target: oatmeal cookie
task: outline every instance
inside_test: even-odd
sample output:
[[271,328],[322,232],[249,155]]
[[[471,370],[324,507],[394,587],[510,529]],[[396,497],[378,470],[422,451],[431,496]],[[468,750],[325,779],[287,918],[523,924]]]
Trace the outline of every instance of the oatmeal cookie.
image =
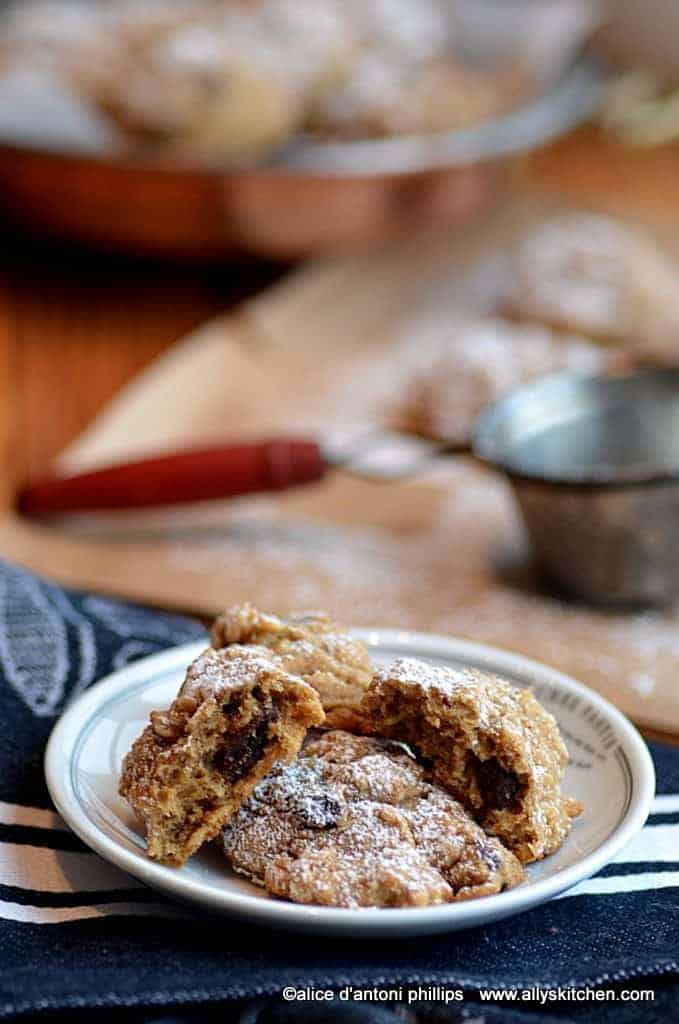
[[316,134],[330,139],[457,130],[503,113],[535,89],[529,73],[514,60],[483,67],[462,39],[442,0],[265,0],[112,0],[90,4],[79,0],[24,0],[0,6],[0,68],[49,68],[116,132],[116,143],[139,153],[175,160],[228,161],[241,165],[264,157],[301,135]]
[[549,219],[537,225],[518,241],[512,252],[505,300],[508,311],[520,319],[551,325],[558,330],[579,333],[607,342],[621,344],[630,359],[674,364],[678,363],[677,333],[679,329],[679,268],[652,238],[614,218],[582,212],[574,212]]
[[223,651],[208,650],[191,665],[178,696],[167,711],[152,711],[150,723],[124,759],[119,791],[126,798],[146,825],[148,856],[174,866],[183,864],[203,843],[215,837],[275,762],[291,760],[300,749],[308,728],[323,723],[324,716],[318,697],[311,687],[273,662],[264,648],[233,646]]
[[496,838],[487,836],[456,800],[426,780],[424,771],[402,745],[333,730],[307,745],[298,760],[287,766],[278,766],[256,788],[252,797],[231,820],[223,832],[224,850],[233,868],[275,895],[301,903],[349,907],[427,906],[488,895],[520,883],[524,872],[518,860]]
[[491,76],[482,71],[476,71],[468,64],[452,60],[449,54],[416,63],[406,62],[398,51],[368,49],[357,57],[334,88],[324,90],[311,108],[309,119],[312,130],[322,135],[341,138],[368,138],[453,131],[469,127],[511,107],[525,83],[520,76],[509,71]]
[[274,655],[286,671],[299,676],[317,691],[326,714],[326,727],[363,731],[364,723],[357,709],[372,679],[373,669],[366,646],[343,631],[320,612],[292,615],[286,619],[261,612],[248,603],[231,606],[215,621],[211,636],[213,647],[220,649],[235,643],[261,645]]
[[601,347],[574,336],[563,336],[545,327],[484,316],[451,325],[447,322],[433,325],[425,332],[421,331],[412,347],[417,362],[403,390],[404,394],[393,416],[398,427],[437,440],[444,439],[454,443],[467,443],[477,417],[484,407],[502,397],[518,386],[543,375],[563,370],[586,374],[605,372],[610,358]]
[[539,859],[555,851],[569,834],[572,818],[581,812],[581,804],[561,794],[561,782],[568,757],[555,720],[528,690],[516,688],[496,676],[471,668],[454,669],[405,658],[378,672],[363,702],[363,711],[370,717],[377,733],[405,742],[431,765],[431,778],[464,804],[484,829],[500,838],[524,864]]

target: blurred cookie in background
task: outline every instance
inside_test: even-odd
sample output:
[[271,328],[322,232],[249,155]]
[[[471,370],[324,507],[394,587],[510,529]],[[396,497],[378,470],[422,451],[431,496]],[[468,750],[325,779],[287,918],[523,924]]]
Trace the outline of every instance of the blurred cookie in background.
[[475,419],[486,405],[502,397],[519,385],[540,376],[561,370],[571,370],[582,373],[604,372],[608,365],[609,355],[599,346],[575,336],[561,336],[547,327],[518,324],[499,318],[485,317],[428,328],[428,333],[422,335],[417,358],[394,413],[400,427],[430,438],[465,444],[469,437]]
[[[445,4],[438,0],[365,0],[361,3],[334,0],[147,0],[139,6],[124,0],[84,3],[73,0],[39,0],[9,7],[0,18],[0,75],[19,66],[47,67],[116,126],[132,150],[211,159],[249,160],[270,153],[303,134],[346,139],[457,130],[499,115],[539,90],[538,79],[510,48],[486,60],[469,45],[469,31],[461,21],[464,4]],[[485,36],[477,40],[477,48],[487,45]]]
[[679,363],[679,266],[650,236],[613,218],[586,212],[574,212],[544,221],[521,238],[514,246],[507,263],[508,280],[504,306],[509,313],[520,320],[546,325],[556,330],[581,334],[605,343],[622,346],[632,361],[674,364]]

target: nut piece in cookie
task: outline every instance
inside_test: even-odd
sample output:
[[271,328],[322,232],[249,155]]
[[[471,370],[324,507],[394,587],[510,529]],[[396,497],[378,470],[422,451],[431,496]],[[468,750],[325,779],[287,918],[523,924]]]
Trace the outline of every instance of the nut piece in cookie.
[[267,774],[274,762],[290,760],[298,753],[308,728],[321,724],[325,718],[315,690],[277,665],[263,648],[234,646],[224,651],[207,650],[191,665],[178,696],[167,711],[152,711],[151,721],[125,757],[119,790],[146,824],[148,856],[171,865],[182,865],[203,843],[215,837],[234,812],[249,797],[257,781]]
[[488,895],[520,883],[524,872],[517,858],[494,837],[487,836],[455,799],[426,780],[425,772],[402,745],[334,730],[305,746],[299,759],[288,766],[277,765],[226,827],[223,834],[224,848],[232,867],[275,895],[300,903],[349,907],[427,906]]
[[317,691],[327,716],[326,726],[362,732],[363,723],[356,710],[372,679],[373,669],[366,646],[331,622],[325,614],[318,612],[293,615],[285,619],[261,612],[247,602],[229,608],[215,621],[211,637],[213,647],[220,649],[233,644],[255,644],[265,647],[275,656],[286,671],[299,676]]
[[434,666],[412,659],[398,659],[391,667],[378,671],[362,706],[378,733],[404,742],[431,764],[431,778],[462,802],[486,831],[498,836],[524,864],[553,853],[569,834],[572,818],[581,812],[581,804],[561,794],[561,782],[568,757],[554,717],[545,710],[528,690],[516,688],[494,675],[474,669]]

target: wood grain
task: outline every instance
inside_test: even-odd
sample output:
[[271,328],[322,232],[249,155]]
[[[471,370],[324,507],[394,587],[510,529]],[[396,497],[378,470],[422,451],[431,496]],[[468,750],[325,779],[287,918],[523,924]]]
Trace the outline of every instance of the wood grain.
[[276,271],[269,267],[224,268],[221,272],[125,261],[95,254],[45,248],[13,239],[0,257],[0,450],[5,468],[0,489],[0,500],[6,508],[19,482],[44,472],[51,461],[87,424],[120,387],[178,339],[208,318],[271,280]]
[[679,227],[679,144],[650,148],[625,146],[592,126],[559,141],[531,158],[526,165],[525,172],[528,179],[559,192],[564,198],[586,206],[590,205],[613,214],[644,221],[663,233],[677,233]]

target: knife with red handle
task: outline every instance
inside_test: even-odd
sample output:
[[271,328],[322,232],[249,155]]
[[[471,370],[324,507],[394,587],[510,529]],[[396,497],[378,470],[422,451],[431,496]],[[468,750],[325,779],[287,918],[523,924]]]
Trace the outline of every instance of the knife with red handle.
[[18,496],[18,508],[25,516],[38,517],[70,513],[143,508],[234,497],[258,492],[277,491],[320,480],[331,466],[317,442],[296,438],[288,438],[190,449],[108,466],[77,474],[45,476],[24,487]]

